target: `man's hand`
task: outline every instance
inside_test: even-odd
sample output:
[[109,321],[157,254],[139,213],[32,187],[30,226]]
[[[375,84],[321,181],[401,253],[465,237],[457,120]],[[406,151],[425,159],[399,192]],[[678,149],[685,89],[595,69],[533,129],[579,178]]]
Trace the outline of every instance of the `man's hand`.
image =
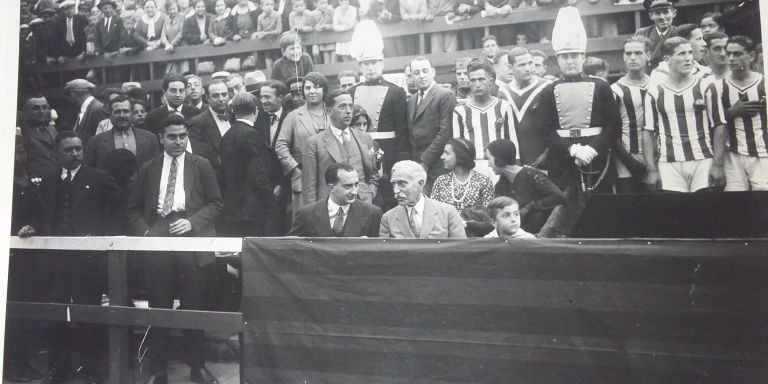
[[760,101],[745,101],[739,100],[730,108],[726,112],[727,116],[732,117],[751,117],[765,109],[765,104]]
[[66,58],[63,56],[59,56],[61,57],[58,57],[58,61],[61,65],[62,64],[66,61]]
[[725,178],[724,170],[722,165],[715,165],[713,164],[710,169],[709,174],[709,181],[710,185],[715,187],[720,188],[724,187],[726,183]]
[[77,56],[76,55],[76,60],[81,61],[85,58],[84,57],[85,53],[82,53]]
[[237,34],[233,36],[232,40],[235,41],[239,41],[243,38],[239,35]]
[[471,7],[467,4],[460,4],[457,9],[457,10],[459,14],[463,14],[469,12],[470,8]]
[[302,171],[297,167],[292,171],[291,180],[292,192],[295,193],[301,193],[302,191],[302,182],[301,178],[302,174]]
[[173,44],[170,44],[166,46],[165,49],[168,52],[172,52],[174,51],[174,47]]
[[18,236],[22,238],[26,238],[35,235],[36,233],[35,229],[31,226],[29,225],[25,225],[19,230],[18,235]]
[[661,184],[660,177],[657,170],[648,170],[644,179],[644,183],[649,193],[650,192],[658,192],[661,188]]
[[189,220],[185,219],[180,219],[170,224],[169,233],[173,235],[180,235],[192,231],[192,226]]
[[105,52],[103,55],[103,58],[106,60],[112,60],[112,56],[109,52]]

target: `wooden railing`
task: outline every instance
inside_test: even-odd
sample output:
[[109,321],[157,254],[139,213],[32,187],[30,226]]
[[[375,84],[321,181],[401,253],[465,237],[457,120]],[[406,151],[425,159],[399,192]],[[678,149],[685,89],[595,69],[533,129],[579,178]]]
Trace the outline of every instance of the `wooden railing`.
[[[52,65],[37,65],[25,69],[29,73],[60,73],[59,82],[63,81],[65,72],[78,71],[94,69],[100,72],[100,78],[105,80],[108,69],[115,66],[129,66],[183,60],[191,60],[195,69],[199,61],[250,54],[254,52],[279,49],[278,41],[245,40],[237,42],[227,42],[225,46],[216,47],[205,45],[177,47],[174,52],[168,53],[162,50],[140,53],[128,56],[119,56],[110,61],[99,57],[92,57],[81,62],[75,61]],[[425,54],[426,40],[430,33],[482,29],[487,35],[492,27],[547,21],[554,21],[557,10],[553,7],[538,7],[515,10],[505,17],[483,18],[478,15],[468,20],[448,24],[441,17],[429,22],[383,24],[379,26],[383,38],[418,35],[418,53]],[[582,0],[577,5],[583,17],[607,16],[624,13],[634,13],[634,29],[641,26],[643,14],[642,2],[630,5],[614,5],[613,0],[601,0],[594,5]],[[590,39],[588,51],[605,57],[616,68],[622,67],[619,52],[620,43],[628,36],[625,35]],[[456,57],[470,57],[477,56],[481,50],[465,50],[461,51],[430,55],[434,65],[446,75],[446,69],[453,66]],[[306,34],[303,40],[304,45],[322,44],[349,40],[352,31],[346,32],[327,32]],[[347,69],[356,69],[356,63],[345,62],[316,65],[316,69],[334,79],[340,71]],[[736,0],[681,0],[678,4],[678,8],[700,7],[705,6],[709,9],[720,9],[720,4],[733,2]],[[385,71],[396,72],[401,70],[411,57],[394,57],[385,59]],[[160,89],[162,73],[154,73],[154,67],[149,65],[150,81],[143,81],[145,88],[153,91]],[[542,50],[552,55],[550,44],[529,44],[529,48]],[[448,76],[444,80],[455,80]],[[114,86],[105,83],[103,87]],[[56,86],[62,84],[50,84]]]
[[151,251],[240,252],[242,248],[242,238],[144,238],[122,237],[42,237],[22,238],[12,237],[11,248],[18,249],[104,251],[107,258],[109,306],[20,302],[8,301],[6,315],[11,318],[35,319],[64,322],[105,324],[109,326],[109,374],[108,383],[123,384],[133,383],[133,376],[129,366],[131,327],[160,327],[180,329],[194,329],[238,333],[243,331],[242,313],[140,308],[129,306],[127,274],[127,255],[129,251]]

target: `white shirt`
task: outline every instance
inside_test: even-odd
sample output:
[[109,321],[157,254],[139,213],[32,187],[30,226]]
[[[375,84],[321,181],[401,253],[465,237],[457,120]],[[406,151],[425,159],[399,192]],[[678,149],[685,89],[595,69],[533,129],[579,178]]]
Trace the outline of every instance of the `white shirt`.
[[87,109],[90,104],[94,99],[94,97],[92,96],[88,96],[85,100],[81,106],[80,111],[78,115],[76,130],[77,128],[81,123],[84,117],[84,115]]
[[330,220],[330,225],[332,229],[336,218],[336,214],[338,213],[339,208],[343,208],[342,209],[344,213],[343,224],[345,223],[348,216],[349,208],[350,208],[350,204],[343,205],[341,206],[332,201],[332,200],[329,196],[327,205],[328,207],[328,212]]
[[169,103],[166,100],[166,106],[169,112],[176,112],[183,116],[182,111],[183,103],[176,108],[171,107]]
[[[174,191],[174,199],[172,207],[172,211],[185,211],[185,205],[184,172],[185,152],[176,158],[178,166]],[[163,207],[166,194],[166,189],[168,182],[171,164],[173,158],[164,152],[163,159],[163,164],[161,173],[160,188],[158,199],[158,212],[161,212]]]
[[[536,237],[532,234],[527,232],[522,229],[518,229],[514,234],[508,237],[508,238],[513,239],[535,239]],[[484,238],[498,238],[500,237],[497,230],[495,228],[493,231],[484,236]]]
[[344,139],[342,135],[346,133],[347,139],[347,140],[351,140],[349,130],[349,128],[342,130],[333,126],[331,126],[331,131],[334,136],[339,142],[339,143],[343,145],[344,143]]
[[213,116],[218,128],[221,135],[223,137],[227,131],[231,128],[231,123],[227,120],[221,120],[213,109],[209,107],[210,110]]
[[82,165],[81,165],[76,168],[71,170],[65,169],[67,168],[62,168],[61,179],[61,180],[65,180],[67,176],[67,172],[69,171],[71,175],[71,180],[74,180],[76,173],[78,172]]
[[417,203],[413,206],[406,206],[409,219],[412,215],[411,211],[416,210],[413,214],[413,225],[417,228],[421,229],[422,225],[422,221],[425,204],[425,198],[423,194],[421,194]]

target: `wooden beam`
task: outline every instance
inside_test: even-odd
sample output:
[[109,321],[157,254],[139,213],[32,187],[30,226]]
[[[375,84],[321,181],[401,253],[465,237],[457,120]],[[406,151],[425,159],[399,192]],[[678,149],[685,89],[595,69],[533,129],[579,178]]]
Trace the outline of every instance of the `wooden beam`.
[[[129,384],[132,380],[129,364],[130,338],[130,329],[127,327],[118,327],[114,326],[109,328],[109,383]],[[128,306],[128,288],[127,273],[128,267],[127,256],[127,251],[108,251],[108,293],[110,306]]]
[[177,329],[194,329],[238,333],[243,331],[243,322],[242,313],[236,312],[221,312],[142,308],[115,306],[102,306],[44,303],[17,302],[9,301],[7,305],[7,314],[8,318],[25,319],[34,319],[65,322],[105,324],[115,326],[145,327],[150,326]]
[[224,237],[214,238],[201,238],[197,237],[183,238],[153,237],[42,237],[20,238],[14,235],[11,239],[11,248],[24,249],[86,250],[105,251],[166,251],[170,250],[174,251],[223,252],[242,252],[242,238],[228,238]]

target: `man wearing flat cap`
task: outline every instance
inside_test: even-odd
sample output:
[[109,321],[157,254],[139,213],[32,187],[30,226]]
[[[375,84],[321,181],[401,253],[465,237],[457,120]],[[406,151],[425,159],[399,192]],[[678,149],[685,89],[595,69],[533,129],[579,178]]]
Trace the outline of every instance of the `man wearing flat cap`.
[[54,27],[53,43],[54,54],[62,64],[66,59],[73,59],[82,60],[86,47],[85,27],[89,24],[87,18],[81,14],[76,14],[75,0],[66,0],[59,5],[61,16],[57,21]]
[[674,5],[679,0],[644,0],[643,5],[648,13],[654,25],[640,28],[635,32],[635,35],[643,36],[650,40],[651,44],[651,54],[649,64],[651,69],[655,68],[663,59],[661,52],[661,44],[668,38],[672,36],[677,27],[672,24],[676,15],[676,10]]
[[561,188],[565,190],[566,202],[558,212],[554,211],[548,222],[541,231],[540,236],[569,236],[592,191],[610,189],[614,172],[609,163],[611,146],[619,139],[621,123],[619,108],[608,83],[602,79],[585,75],[583,71],[587,41],[586,33],[578,11],[575,7],[560,8],[553,30],[552,43],[562,74],[561,78],[546,86],[540,93],[539,106],[534,113],[541,127],[544,144],[549,148],[549,177]]
[[[64,88],[78,104],[80,109],[76,122],[72,129],[84,143],[94,136],[99,122],[109,117],[107,112],[102,103],[92,96],[92,92],[95,87],[95,85],[84,79],[76,79],[68,82]],[[61,127],[60,128],[67,129],[67,127]]]

